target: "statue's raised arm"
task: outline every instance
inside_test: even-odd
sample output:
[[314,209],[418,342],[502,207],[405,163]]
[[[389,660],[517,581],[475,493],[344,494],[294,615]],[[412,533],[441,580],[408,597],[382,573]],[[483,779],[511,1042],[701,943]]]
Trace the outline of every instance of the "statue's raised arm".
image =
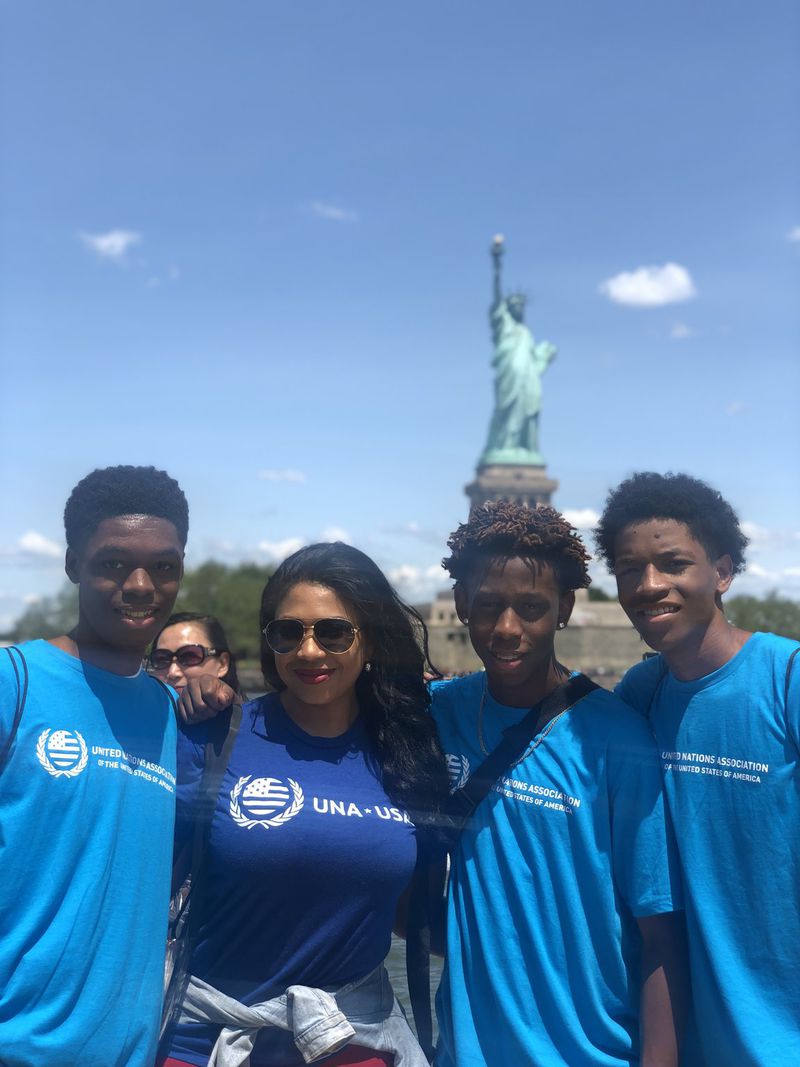
[[502,234],[497,234],[494,238],[490,252],[492,256],[494,268],[493,275],[494,286],[493,295],[493,305],[496,306],[502,301],[502,288],[501,275],[502,259],[504,252],[504,238]]

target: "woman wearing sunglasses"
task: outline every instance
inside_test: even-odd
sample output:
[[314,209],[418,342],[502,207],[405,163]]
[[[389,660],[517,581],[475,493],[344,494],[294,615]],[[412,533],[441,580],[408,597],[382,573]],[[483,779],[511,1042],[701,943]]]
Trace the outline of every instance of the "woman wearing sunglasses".
[[[425,629],[416,613],[400,601],[377,566],[359,550],[337,542],[304,547],[279,566],[262,593],[262,674],[273,691],[247,705],[216,803],[208,844],[208,869],[198,936],[190,966],[192,977],[166,1065],[249,1062],[254,1067],[298,1067],[306,1062],[367,1067],[423,1067],[427,1062],[395,1000],[383,966],[399,900],[414,871],[420,844],[413,813],[436,811],[448,792],[447,774],[430,715],[423,673],[427,659],[416,639]],[[211,723],[185,728],[179,752],[178,827],[185,834],[190,823]]]
[[223,627],[219,620],[213,615],[187,612],[172,614],[154,641],[147,662],[149,671],[181,693],[190,679],[205,675],[213,675],[223,680],[236,692],[240,691],[234,656],[230,650]]

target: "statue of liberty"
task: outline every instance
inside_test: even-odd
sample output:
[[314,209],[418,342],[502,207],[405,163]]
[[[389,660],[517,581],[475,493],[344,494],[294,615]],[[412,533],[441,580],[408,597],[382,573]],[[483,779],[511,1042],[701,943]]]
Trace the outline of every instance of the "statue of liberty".
[[490,313],[494,350],[493,361],[495,402],[486,445],[478,465],[509,464],[543,466],[544,460],[539,450],[539,417],[541,409],[541,377],[556,355],[556,347],[548,342],[535,343],[530,329],[524,324],[525,296],[521,293],[512,293],[504,299],[501,284],[501,263],[504,252],[504,238],[496,235],[491,250],[494,266],[494,298]]

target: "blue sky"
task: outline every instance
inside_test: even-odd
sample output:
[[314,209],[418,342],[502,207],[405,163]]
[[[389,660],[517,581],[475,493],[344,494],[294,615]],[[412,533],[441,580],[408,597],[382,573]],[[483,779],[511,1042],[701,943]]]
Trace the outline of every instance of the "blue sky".
[[339,533],[372,554],[413,600],[433,592],[447,534],[466,514],[464,491],[484,444],[492,402],[488,309],[491,235],[505,233],[507,282],[529,292],[528,324],[560,350],[545,379],[541,443],[550,474],[561,482],[554,502],[586,526],[612,486],[633,469],[685,469],[711,481],[732,500],[753,535],[750,570],[734,588],[800,594],[800,457],[797,281],[800,245],[797,43],[800,15],[792,2],[616,3],[333,2],[29,2],[6,5],[0,15],[3,170],[0,182],[2,405],[0,448],[4,504],[0,518],[0,624],[62,583],[62,507],[73,484],[91,468],[120,462],[155,463],[178,477],[192,507],[189,559],[274,559],[298,542]]

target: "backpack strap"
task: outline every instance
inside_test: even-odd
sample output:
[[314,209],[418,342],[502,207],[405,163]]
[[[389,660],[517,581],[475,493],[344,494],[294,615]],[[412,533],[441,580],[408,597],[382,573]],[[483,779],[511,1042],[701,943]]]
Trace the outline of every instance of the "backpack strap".
[[[29,680],[28,666],[24,654],[18,646],[10,646],[5,648],[14,672],[17,688],[17,698],[11,728],[8,736],[0,751],[0,772],[7,765],[19,727],[26,702]],[[14,654],[19,658],[19,667]]]

